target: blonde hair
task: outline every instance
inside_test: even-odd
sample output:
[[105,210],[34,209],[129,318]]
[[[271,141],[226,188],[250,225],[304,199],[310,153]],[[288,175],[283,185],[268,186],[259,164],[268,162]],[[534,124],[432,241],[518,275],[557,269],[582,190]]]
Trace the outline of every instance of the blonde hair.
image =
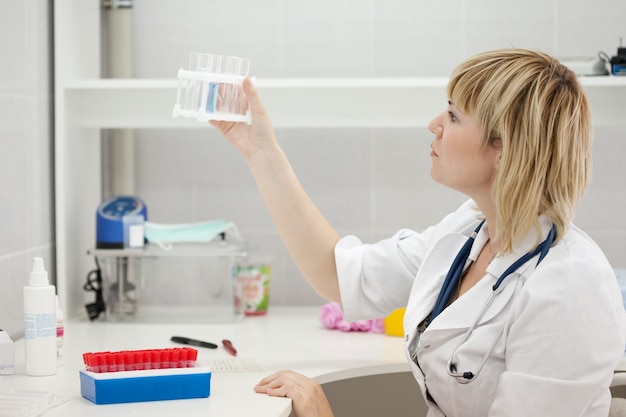
[[489,146],[499,139],[502,146],[501,159],[494,178],[492,192],[497,206],[497,240],[501,245],[500,250],[504,253],[513,251],[513,244],[535,228],[540,239],[539,214],[545,214],[557,228],[557,241],[562,237],[589,180],[591,168],[591,151],[592,131],[590,110],[585,94],[574,73],[555,59],[541,52],[519,49],[504,49],[481,53],[461,63],[452,73],[448,86],[448,96],[461,110],[477,117],[483,130],[484,144]]

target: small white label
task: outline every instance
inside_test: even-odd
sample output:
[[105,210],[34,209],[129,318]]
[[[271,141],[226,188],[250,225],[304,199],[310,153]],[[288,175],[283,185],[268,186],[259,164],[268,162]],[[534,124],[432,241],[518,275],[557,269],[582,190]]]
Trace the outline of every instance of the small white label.
[[144,229],[143,224],[136,224],[132,225],[129,225],[128,231],[129,235],[128,246],[131,248],[140,248],[144,246]]
[[144,222],[145,220],[143,215],[126,215],[122,217],[123,227],[124,248],[143,248],[144,244]]

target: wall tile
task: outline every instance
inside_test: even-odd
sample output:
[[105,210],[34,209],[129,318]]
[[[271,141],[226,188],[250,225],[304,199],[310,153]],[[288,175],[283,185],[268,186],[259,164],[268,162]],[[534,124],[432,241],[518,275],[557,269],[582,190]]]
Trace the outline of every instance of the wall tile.
[[28,1],[22,1],[0,0],[0,6],[2,9],[0,16],[0,50],[3,54],[3,58],[0,64],[0,95],[9,93],[14,94],[25,91],[28,87],[27,82],[27,57],[28,29],[26,11],[28,7]]
[[[17,273],[15,257],[2,257],[0,260],[0,279],[3,284],[3,292],[0,296],[2,300],[0,303],[0,329],[5,330],[15,340],[23,334],[23,310],[22,289],[27,281],[19,277]],[[10,294],[10,298],[3,294]]]
[[53,199],[54,182],[51,173],[53,169],[53,145],[51,140],[45,140],[51,137],[50,109],[52,105],[50,97],[36,95],[28,99],[28,107],[24,122],[27,127],[27,132],[24,138],[26,165],[29,171],[29,175],[22,177],[27,186],[20,191],[25,194],[24,199],[28,217],[27,226],[27,232],[28,246],[36,246],[49,243],[54,239],[53,232],[54,214]]
[[173,2],[160,0],[141,0],[134,2],[133,17],[134,71],[136,77],[142,78],[159,77],[170,78],[175,77],[179,67],[188,67],[189,55],[192,51],[216,54],[246,57],[252,60],[251,72],[260,76],[282,76],[283,11],[282,0],[267,0],[256,2],[240,0],[225,2],[207,2],[192,0],[185,0]]
[[0,223],[0,235],[6,237],[0,240],[0,254],[5,254],[25,249],[29,238],[28,234],[30,219],[24,216],[25,211],[30,209],[28,196],[28,174],[30,166],[29,154],[31,138],[29,131],[27,112],[28,104],[32,101],[25,96],[0,97],[0,122],[2,139],[0,139],[0,155],[3,155],[3,161],[0,165],[0,176],[6,180],[5,186],[0,187],[0,204],[4,207],[0,209],[5,219]]
[[376,216],[374,226],[374,230],[386,230],[392,233],[401,228],[421,230],[441,219],[445,213],[454,209],[467,198],[434,182],[430,176],[430,145],[434,136],[425,129],[405,130],[400,129],[391,131],[377,131],[374,153],[375,157],[374,179],[373,183],[375,195],[373,200]]
[[337,228],[349,229],[369,227],[371,220],[370,202],[371,202],[370,172],[371,156],[370,140],[371,134],[368,130],[354,129],[346,129],[332,130],[320,129],[318,130],[290,130],[286,132],[279,132],[282,146],[302,184],[318,207]]
[[16,1],[0,0],[0,49],[4,56],[0,63],[0,177],[4,179],[3,185],[0,189],[0,212],[2,216],[0,227],[0,276],[4,288],[0,293],[0,328],[5,328],[14,339],[23,336],[23,313],[22,288],[27,282],[34,255],[44,257],[51,281],[55,277],[54,251],[52,151],[53,143],[50,120],[52,105],[50,86],[50,71],[49,17],[51,12],[51,1],[31,0]]
[[285,77],[362,77],[371,75],[372,52],[371,45],[372,10],[371,1],[361,1],[358,8],[351,3],[343,1],[321,0],[315,2],[289,1],[284,3],[284,55]]
[[626,31],[624,27],[624,16],[626,16],[626,2],[618,0],[602,0],[594,2],[592,7],[584,0],[555,0],[557,12],[554,23],[555,29],[558,55],[562,57],[592,57],[597,55],[599,51],[603,51],[611,56],[616,54],[620,38],[626,39]]
[[621,128],[609,127],[596,127],[595,132],[595,138],[593,148],[593,168],[591,181],[581,201],[575,216],[575,223],[593,238],[603,250],[614,267],[624,267],[626,250],[626,175],[624,175],[623,161],[626,157],[626,136]]
[[478,2],[468,2],[467,12],[466,39],[467,51],[469,55],[485,50],[510,47],[519,47],[544,50],[543,51],[551,54],[554,50],[554,8],[553,3],[549,1],[535,0],[523,2],[505,2],[493,0]]
[[390,77],[447,76],[464,54],[465,46],[465,31],[464,0],[455,0],[444,2],[433,0],[420,1],[402,0],[375,1],[372,44],[374,51],[374,76]]

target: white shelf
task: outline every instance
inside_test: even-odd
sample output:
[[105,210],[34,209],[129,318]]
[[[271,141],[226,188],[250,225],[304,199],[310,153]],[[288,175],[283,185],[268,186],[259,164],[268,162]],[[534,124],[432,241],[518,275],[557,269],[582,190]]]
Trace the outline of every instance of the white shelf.
[[[335,128],[339,127],[378,128],[426,127],[429,120],[445,108],[447,78],[381,78],[257,79],[257,86],[276,128]],[[175,102],[177,85],[177,79],[97,79],[93,80],[74,80],[66,86],[66,98],[71,120],[81,128],[200,128],[209,126],[190,119],[172,117],[172,109]],[[626,77],[581,77],[591,104],[594,125],[626,125],[626,112],[623,106],[626,95]]]
[[219,257],[242,258],[247,256],[247,251],[243,244],[232,244],[219,241],[205,243],[173,243],[170,249],[166,250],[154,243],[148,243],[141,249],[106,249],[92,248],[87,251],[88,255],[100,258],[114,257],[133,258],[187,258],[191,257],[198,258],[212,258]]

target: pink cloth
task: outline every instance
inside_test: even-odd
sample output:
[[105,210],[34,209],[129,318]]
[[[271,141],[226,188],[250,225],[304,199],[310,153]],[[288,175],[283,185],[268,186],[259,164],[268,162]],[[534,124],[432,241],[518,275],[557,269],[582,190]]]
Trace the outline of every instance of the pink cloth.
[[337,329],[344,332],[353,331],[380,333],[384,333],[384,324],[382,319],[362,320],[361,321],[349,322],[344,321],[342,312],[339,304],[332,302],[322,305],[320,312],[320,320],[325,327],[329,329]]

